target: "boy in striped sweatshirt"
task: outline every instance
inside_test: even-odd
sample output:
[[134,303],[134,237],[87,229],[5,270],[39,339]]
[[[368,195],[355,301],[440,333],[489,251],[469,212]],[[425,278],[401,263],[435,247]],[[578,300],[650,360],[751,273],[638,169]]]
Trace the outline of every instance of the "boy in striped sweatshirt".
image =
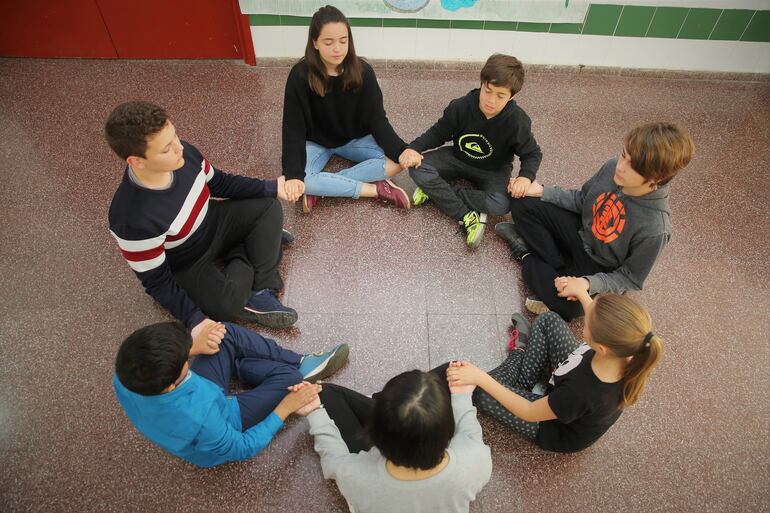
[[[282,176],[275,180],[263,180],[229,174],[214,168],[198,149],[179,138],[167,114],[162,108],[147,102],[135,101],[121,104],[113,110],[106,124],[106,138],[111,148],[127,165],[109,210],[110,232],[116,240],[122,254],[149,294],[196,334],[212,321],[245,320],[276,328],[290,327],[297,319],[296,311],[281,304],[276,295],[282,284],[278,271],[281,255],[283,212],[276,198],[286,200]],[[229,199],[216,202],[211,198]]]

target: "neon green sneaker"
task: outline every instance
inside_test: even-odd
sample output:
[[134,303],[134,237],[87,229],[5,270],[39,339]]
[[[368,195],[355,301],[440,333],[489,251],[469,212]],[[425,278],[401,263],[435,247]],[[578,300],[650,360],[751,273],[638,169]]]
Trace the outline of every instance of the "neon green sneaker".
[[415,207],[420,205],[426,202],[430,199],[428,195],[419,187],[417,187],[414,192],[412,198],[412,202]]
[[474,211],[470,211],[463,217],[463,227],[466,233],[466,242],[469,248],[474,249],[478,247],[481,242],[485,229],[487,217],[487,214],[483,213],[478,213]]

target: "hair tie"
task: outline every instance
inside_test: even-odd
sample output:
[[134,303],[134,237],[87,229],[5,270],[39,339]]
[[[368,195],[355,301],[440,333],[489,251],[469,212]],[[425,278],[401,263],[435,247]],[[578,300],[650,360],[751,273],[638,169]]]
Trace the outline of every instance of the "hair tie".
[[650,346],[650,342],[654,335],[652,331],[648,332],[644,339],[643,345],[645,348],[649,348]]

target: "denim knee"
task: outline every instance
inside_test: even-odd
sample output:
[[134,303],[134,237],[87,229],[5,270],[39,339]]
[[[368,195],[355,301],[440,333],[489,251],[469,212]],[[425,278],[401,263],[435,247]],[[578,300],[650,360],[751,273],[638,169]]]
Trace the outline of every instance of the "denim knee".
[[419,186],[432,180],[439,176],[437,171],[432,165],[423,163],[419,168],[415,167],[409,168],[409,174],[413,181]]

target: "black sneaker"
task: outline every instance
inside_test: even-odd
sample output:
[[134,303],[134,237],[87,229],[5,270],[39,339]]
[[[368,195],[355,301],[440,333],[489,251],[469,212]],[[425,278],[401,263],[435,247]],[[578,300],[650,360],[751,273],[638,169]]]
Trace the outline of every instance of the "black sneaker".
[[511,257],[515,260],[520,261],[531,252],[530,251],[525,242],[518,233],[513,222],[500,222],[496,224],[494,229],[496,234],[508,244],[511,250]]
[[292,233],[285,229],[282,230],[281,244],[284,246],[291,246],[294,242],[295,239]]
[[240,317],[245,320],[258,323],[264,326],[275,328],[284,328],[292,326],[298,320],[298,314],[294,309],[284,306],[277,297],[276,291],[272,289],[264,289],[254,293],[245,306]]

